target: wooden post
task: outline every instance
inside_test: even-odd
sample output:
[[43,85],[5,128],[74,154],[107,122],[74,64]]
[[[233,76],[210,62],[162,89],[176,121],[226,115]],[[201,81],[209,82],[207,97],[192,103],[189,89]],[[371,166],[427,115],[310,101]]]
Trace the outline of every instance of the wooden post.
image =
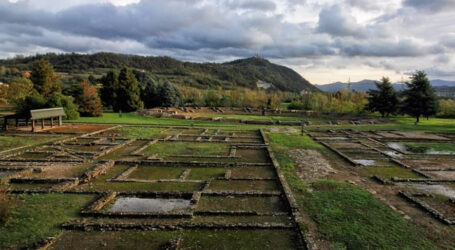
[[35,132],[35,120],[32,120],[32,132]]
[[16,116],[15,121],[15,125],[17,129],[18,127],[18,118]]
[[7,121],[8,120],[5,116],[4,118],[4,130],[7,131],[8,130],[8,126]]
[[41,119],[41,129],[44,129],[44,119]]
[[62,116],[60,116],[58,117],[59,125],[60,126],[62,126]]
[[51,119],[50,122],[51,129],[53,126],[53,117],[49,118]]

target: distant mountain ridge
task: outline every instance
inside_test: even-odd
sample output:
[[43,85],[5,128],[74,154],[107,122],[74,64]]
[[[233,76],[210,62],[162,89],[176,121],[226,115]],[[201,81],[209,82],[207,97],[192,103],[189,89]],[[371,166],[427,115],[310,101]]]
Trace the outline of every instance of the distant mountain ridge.
[[44,58],[48,60],[53,64],[56,71],[67,73],[71,75],[85,75],[92,74],[98,77],[111,69],[117,69],[125,65],[129,67],[144,71],[147,71],[155,75],[158,80],[164,81],[168,80],[176,84],[180,84],[200,88],[231,88],[237,86],[252,88],[257,88],[257,81],[260,81],[272,84],[275,88],[285,91],[300,92],[304,90],[309,91],[321,91],[299,74],[290,68],[272,63],[265,59],[256,56],[224,63],[202,63],[184,62],[168,57],[161,57],[129,55],[102,52],[94,54],[56,54],[52,53],[26,57],[19,57],[12,59],[0,60],[0,66],[13,67],[23,70],[29,70],[34,62],[39,59]]
[[[365,92],[371,89],[376,89],[375,80],[362,80],[362,81],[350,83],[350,89],[357,91],[361,91]],[[321,90],[327,92],[336,92],[340,90],[348,88],[349,83],[341,82],[330,83],[332,84],[319,85],[315,85]],[[455,81],[449,81],[436,79],[434,80],[430,80],[432,86],[436,88],[448,86],[446,87],[455,87]],[[403,90],[407,87],[404,83],[393,83],[394,88],[398,91]]]

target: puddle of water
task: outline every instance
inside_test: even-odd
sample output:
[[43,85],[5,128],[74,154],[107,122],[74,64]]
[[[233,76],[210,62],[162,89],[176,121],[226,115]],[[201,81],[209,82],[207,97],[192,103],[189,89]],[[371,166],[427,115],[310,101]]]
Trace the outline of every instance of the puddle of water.
[[386,144],[388,145],[388,146],[393,149],[399,150],[403,152],[407,152],[408,154],[407,148],[406,146],[400,143],[391,142]]
[[375,164],[375,160],[357,159],[359,160],[354,160],[355,162],[360,164],[364,166],[374,166]]
[[450,198],[454,198],[455,200],[455,190],[449,187],[441,185],[435,185],[417,184],[408,184],[409,186],[410,187],[423,192],[427,192],[435,194],[443,195]]
[[383,152],[392,157],[394,157],[401,158],[403,155],[395,151],[385,151]]
[[109,209],[110,212],[169,212],[188,209],[190,205],[190,200],[180,199],[172,199],[150,198],[124,197],[119,197]]
[[425,153],[428,154],[455,154],[455,152],[449,151],[438,151],[431,149],[427,149]]
[[401,143],[391,142],[386,144],[393,149],[399,150],[406,153],[411,153],[430,154],[455,154],[455,152],[449,151],[437,151],[429,147],[424,146],[412,147],[406,145]]

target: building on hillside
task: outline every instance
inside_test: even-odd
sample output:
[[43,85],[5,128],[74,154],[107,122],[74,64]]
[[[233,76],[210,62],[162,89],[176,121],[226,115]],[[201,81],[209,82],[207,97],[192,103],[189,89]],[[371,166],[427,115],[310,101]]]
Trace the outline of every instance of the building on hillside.
[[274,88],[275,86],[271,83],[265,82],[261,80],[257,80],[256,84],[257,88],[261,88],[266,90],[270,88]]

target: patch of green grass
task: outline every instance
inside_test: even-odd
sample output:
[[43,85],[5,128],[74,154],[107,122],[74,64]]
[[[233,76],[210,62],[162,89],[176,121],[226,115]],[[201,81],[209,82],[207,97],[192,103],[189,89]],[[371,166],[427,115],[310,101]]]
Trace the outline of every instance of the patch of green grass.
[[227,119],[251,120],[256,120],[267,121],[271,120],[292,121],[326,121],[327,119],[315,117],[309,117],[287,116],[265,115],[266,116],[258,115],[247,115],[225,114],[198,114],[198,116],[209,117],[221,117]]
[[128,183],[110,182],[103,183],[98,183],[88,186],[81,186],[83,190],[98,191],[176,191],[189,192],[201,190],[203,184],[199,183],[186,183],[174,182],[152,183],[138,183],[132,182]]
[[115,130],[122,134],[121,135],[121,136],[127,138],[152,138],[156,136],[166,129],[161,128],[149,127],[131,127],[127,126],[129,127],[122,127]]
[[422,232],[409,223],[362,188],[350,184],[324,180],[312,184],[314,191],[306,195],[303,202],[302,207],[306,208],[311,217],[317,222],[318,226],[319,235],[323,238],[349,249],[438,249],[423,234]]
[[274,170],[270,167],[243,167],[241,168],[236,168],[232,169],[231,177],[236,178],[272,178],[276,177]]
[[182,167],[138,167],[137,169],[130,174],[127,178],[132,179],[152,180],[163,179],[178,179],[181,174],[185,171],[186,168]]
[[323,146],[314,141],[306,135],[302,135],[286,133],[269,133],[268,136],[274,153],[279,163],[281,170],[285,174],[286,181],[294,192],[302,192],[308,187],[301,179],[297,174],[295,170],[295,164],[286,152],[292,149],[309,149],[320,150],[324,151],[325,149]]
[[177,142],[160,142],[150,146],[150,147],[143,151],[143,155],[152,155],[156,154],[160,157],[166,158],[175,155],[192,155],[196,156],[215,155],[227,155],[229,151],[229,145],[225,143],[199,143]]
[[25,245],[33,243],[43,238],[48,237],[55,236],[61,231],[59,227],[62,223],[78,217],[78,213],[82,207],[89,203],[94,197],[93,195],[65,194],[41,194],[25,195],[17,195],[19,202],[12,210],[6,223],[0,225],[0,248],[10,247],[16,245]]
[[222,177],[223,177],[227,169],[225,168],[206,167],[208,168],[192,168],[190,173],[188,177],[185,179],[192,180],[207,180],[211,178]]
[[296,249],[295,243],[297,238],[296,233],[291,230],[183,230],[179,231],[127,231],[105,232],[77,232],[75,231],[67,232],[52,245],[52,249],[165,249],[170,240],[175,240],[181,235],[183,238],[183,249],[268,249]]
[[10,150],[11,149],[24,146],[28,146],[35,145],[47,142],[57,138],[58,137],[36,136],[25,137],[19,136],[0,136],[0,151]]
[[250,216],[252,215],[246,216],[225,216],[222,215],[218,216],[194,216],[192,221],[198,223],[254,223],[292,223],[292,221],[289,216],[285,215],[283,216]]
[[400,167],[379,167],[369,166],[367,167],[361,167],[358,171],[358,172],[361,176],[365,176],[370,177],[374,175],[384,178],[389,179],[393,177],[406,178],[421,178],[423,177],[407,169]]
[[291,249],[297,249],[297,234],[292,230],[268,230],[264,229],[246,230],[240,229],[242,230],[200,230],[184,231],[183,236],[183,249],[233,249],[237,250],[264,249],[278,249],[282,250]]
[[305,135],[302,135],[294,133],[269,133],[269,137],[272,143],[277,144],[278,144],[283,147],[286,147],[292,149],[298,148],[309,149],[323,149],[324,147],[318,143],[312,140],[309,136]]
[[250,191],[254,190],[259,191],[278,191],[279,189],[277,182],[273,181],[255,181],[247,180],[249,181],[239,180],[215,180],[210,183],[208,189],[213,190],[225,190],[246,191]]
[[275,196],[269,197],[229,197],[207,196],[202,196],[198,204],[197,211],[245,211],[268,212],[284,212],[288,209],[284,206],[284,201],[279,197]]
[[235,123],[220,122],[204,121],[188,120],[167,118],[159,118],[147,116],[141,116],[134,113],[124,113],[121,118],[117,113],[106,112],[100,117],[82,117],[76,120],[68,122],[75,123],[92,123],[115,124],[121,124],[150,125],[175,126],[190,126],[192,125],[205,128],[228,127],[232,130],[249,130],[258,129],[264,127],[263,125],[250,125]]
[[152,232],[148,231],[127,231],[105,232],[93,231],[95,232],[89,232],[67,231],[52,245],[52,249],[145,249],[165,249],[164,246],[172,239],[176,239],[179,235],[179,231],[156,231]]

